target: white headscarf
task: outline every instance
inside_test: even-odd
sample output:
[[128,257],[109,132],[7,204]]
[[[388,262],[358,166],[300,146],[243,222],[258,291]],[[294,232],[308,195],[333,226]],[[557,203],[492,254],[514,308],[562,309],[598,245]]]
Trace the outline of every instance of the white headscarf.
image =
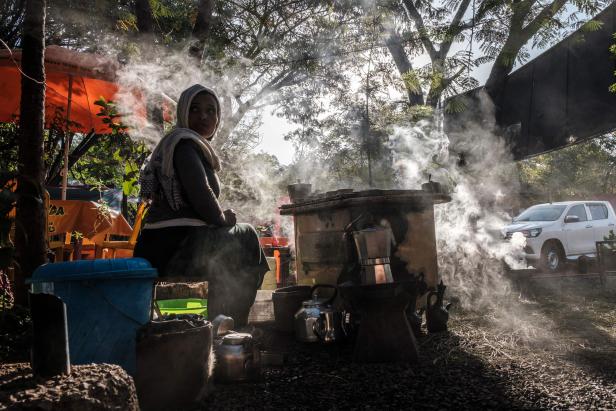
[[206,92],[214,97],[217,107],[217,120],[215,134],[220,122],[220,102],[214,90],[198,84],[196,84],[183,91],[177,105],[177,120],[176,127],[161,139],[150,156],[150,160],[143,169],[140,176],[141,188],[140,198],[151,199],[154,193],[162,189],[172,209],[177,210],[184,205],[179,182],[176,177],[173,162],[174,151],[177,143],[184,139],[192,140],[197,144],[208,163],[215,172],[219,172],[221,168],[220,160],[210,143],[196,132],[188,128],[189,107],[192,101],[199,93]]

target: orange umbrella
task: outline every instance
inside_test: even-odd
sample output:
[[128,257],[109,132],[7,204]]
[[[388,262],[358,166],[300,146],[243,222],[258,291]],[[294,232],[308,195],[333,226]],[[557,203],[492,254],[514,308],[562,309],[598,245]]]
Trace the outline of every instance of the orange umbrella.
[[[102,97],[108,100],[113,100],[119,88],[115,81],[116,71],[119,66],[117,62],[96,54],[78,52],[51,45],[45,49],[45,67],[46,75],[45,116],[46,126],[50,125],[58,114],[63,119],[59,126],[67,131],[69,121],[76,123],[70,126],[71,132],[94,132],[102,134],[111,132],[107,124],[102,122],[102,118],[96,115],[102,109],[93,103]],[[18,66],[21,62],[21,51],[0,50],[0,121],[8,122],[16,120],[19,114],[21,91],[21,78]],[[63,183],[63,198],[65,198],[68,156],[68,144],[65,144],[65,165]],[[145,107],[139,103],[133,110],[140,118],[145,118]]]
[[[74,132],[88,132],[92,130],[99,134],[109,133],[110,129],[96,114],[100,112],[100,107],[93,103],[101,97],[112,101],[118,90],[118,85],[114,83],[115,73],[118,68],[117,63],[105,57],[89,53],[80,53],[57,46],[48,46],[45,51],[46,91],[45,101],[46,107],[46,127],[50,124],[59,112],[64,119],[70,114],[70,120],[77,123],[69,128]],[[7,50],[0,50],[0,121],[6,122],[13,121],[18,117],[21,92],[21,82],[20,73],[16,63],[21,65],[21,50],[16,50],[11,53]],[[141,106],[139,111],[145,112]],[[59,125],[63,128],[65,123]]]

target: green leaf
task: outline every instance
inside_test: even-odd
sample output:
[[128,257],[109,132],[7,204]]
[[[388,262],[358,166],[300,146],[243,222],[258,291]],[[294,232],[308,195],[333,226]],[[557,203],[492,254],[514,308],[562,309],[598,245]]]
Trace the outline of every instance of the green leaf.
[[417,74],[414,70],[410,70],[402,74],[402,78],[405,88],[410,91],[414,93],[419,94],[422,92],[421,87],[421,83],[419,78]]
[[582,31],[588,32],[592,32],[600,30],[603,26],[605,24],[601,21],[595,20],[590,20],[584,24],[581,28]]
[[467,105],[466,104],[462,98],[458,98],[454,97],[447,101],[447,103],[445,107],[445,113],[451,114],[455,114],[463,112],[467,109]]

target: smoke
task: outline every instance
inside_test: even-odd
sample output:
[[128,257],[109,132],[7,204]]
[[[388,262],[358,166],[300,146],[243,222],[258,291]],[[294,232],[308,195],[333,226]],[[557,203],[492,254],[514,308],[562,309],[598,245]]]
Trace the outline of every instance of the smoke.
[[[511,220],[505,205],[518,192],[517,170],[504,141],[490,132],[490,124],[478,125],[452,142],[442,130],[442,119],[437,116],[436,120],[395,127],[389,138],[394,168],[399,188],[417,188],[431,176],[451,193],[452,202],[435,206],[440,276],[464,306],[495,305],[500,297],[510,294],[510,284],[503,275],[503,261],[513,267],[519,267],[518,257],[524,245],[524,239],[516,236],[509,242],[502,241],[498,230]],[[240,145],[242,137],[249,140],[258,137],[243,129],[239,139],[215,139],[214,143],[225,159],[224,165],[222,206],[237,209],[239,221],[280,221],[289,223],[291,219],[279,217],[277,207],[288,183],[295,182],[296,178],[312,183],[314,188],[324,191],[351,187],[357,190],[366,188],[366,178],[355,177],[332,168],[332,164],[341,164],[324,158],[310,159],[307,155],[287,170],[262,156],[244,152],[251,144]],[[176,100],[183,89],[197,82],[214,88],[222,98],[222,128],[230,120],[235,108],[230,97],[249,80],[240,69],[228,66],[209,70],[197,66],[184,51],[175,52],[158,50],[154,53],[144,51],[133,56],[119,73],[118,81],[122,86],[117,98],[121,112],[131,112],[136,104],[133,90],[138,89],[154,94],[158,92]],[[143,121],[131,124],[138,132],[132,135],[144,139],[153,147],[163,135],[155,124]],[[353,147],[333,146],[320,151],[341,154]],[[458,166],[459,157],[454,152],[464,152],[467,166]],[[287,235],[292,238],[292,230],[287,226]],[[328,144],[325,138],[319,144]]]
[[[230,168],[227,172],[223,172],[225,181],[220,200],[224,207],[231,208],[237,211],[239,221],[247,221],[256,224],[273,224],[279,226],[283,223],[277,209],[283,202],[286,192],[287,175],[284,167],[278,164],[277,160],[274,156],[263,153],[236,156],[226,165]],[[292,235],[292,231],[284,230]]]
[[131,138],[144,140],[152,149],[163,135],[157,124],[152,123],[145,112],[135,112],[135,108],[142,106],[142,101],[146,100],[152,103],[164,106],[168,115],[175,116],[175,108],[174,104],[183,90],[196,83],[212,86],[218,93],[226,91],[226,81],[216,80],[210,73],[202,71],[188,56],[186,52],[174,52],[161,49],[153,50],[146,47],[131,55],[129,61],[117,73],[117,82],[120,86],[119,92],[115,95],[120,112],[125,115],[123,119],[132,130]]
[[[239,221],[256,224],[275,220],[278,215],[277,207],[279,200],[285,193],[285,173],[275,159],[266,154],[257,154],[252,151],[259,139],[260,115],[249,113],[238,123],[232,125],[238,106],[233,97],[244,87],[243,100],[251,96],[250,90],[246,91],[248,61],[243,65],[228,66],[223,60],[199,65],[189,56],[186,50],[171,50],[144,46],[132,53],[117,75],[117,83],[121,86],[115,97],[119,112],[123,114],[123,122],[130,127],[131,138],[144,142],[152,150],[160,140],[175,124],[175,104],[183,90],[196,83],[207,86],[215,90],[221,102],[221,108],[219,128],[212,142],[222,161],[222,171],[220,175],[222,186],[221,204],[223,208],[233,208],[237,213]],[[147,116],[143,104],[144,100],[164,108],[165,118],[164,128]]]
[[[516,166],[504,141],[498,136],[490,132],[490,125],[482,124],[472,128],[452,142],[441,127],[442,115],[436,115],[435,119],[421,121],[413,126],[396,128],[390,139],[394,155],[394,166],[397,172],[400,186],[404,188],[417,188],[431,176],[433,181],[440,183],[451,196],[451,202],[435,206],[435,219],[440,277],[449,288],[449,295],[455,295],[464,308],[491,306],[496,306],[511,293],[510,283],[504,276],[504,262],[513,268],[520,268],[524,266],[519,257],[525,244],[524,236],[516,234],[508,243],[503,240],[500,229],[511,221],[506,206],[516,195],[519,189]],[[465,165],[460,165],[460,158],[455,151],[464,153]]]

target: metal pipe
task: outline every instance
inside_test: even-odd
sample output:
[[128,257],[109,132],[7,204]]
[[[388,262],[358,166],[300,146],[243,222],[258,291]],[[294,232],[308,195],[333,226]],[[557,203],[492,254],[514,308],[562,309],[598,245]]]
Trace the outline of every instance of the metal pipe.
[[70,144],[71,140],[70,135],[70,118],[72,95],[73,76],[69,75],[68,99],[67,104],[66,128],[65,132],[64,151],[64,165],[62,175],[62,184],[61,199],[66,201],[68,178],[68,169]]

